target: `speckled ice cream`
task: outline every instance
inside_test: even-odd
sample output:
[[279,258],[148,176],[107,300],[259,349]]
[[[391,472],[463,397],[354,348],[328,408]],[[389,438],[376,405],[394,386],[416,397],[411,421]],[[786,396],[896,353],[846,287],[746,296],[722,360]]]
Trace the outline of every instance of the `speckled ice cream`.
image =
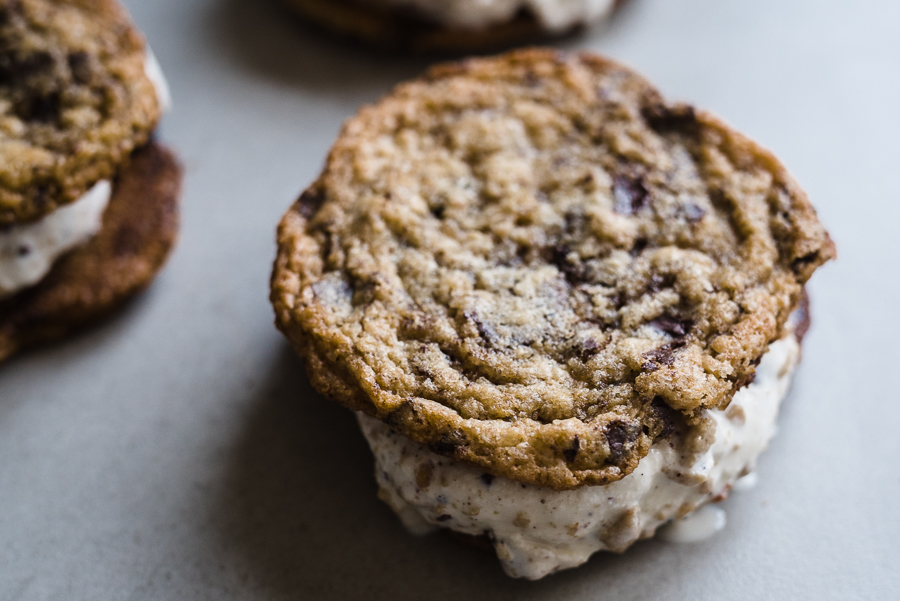
[[491,476],[439,456],[395,433],[380,421],[360,414],[360,425],[374,453],[381,498],[393,508],[411,531],[420,535],[441,527],[472,535],[489,534],[505,570],[510,576],[537,579],[559,570],[577,567],[599,550],[623,551],[637,540],[653,536],[658,528],[672,519],[681,518],[709,502],[723,499],[737,480],[753,471],[758,457],[774,435],[780,403],[787,392],[801,349],[794,335],[772,344],[759,365],[755,382],[736,394],[728,410],[705,412],[716,424],[714,443],[700,457],[682,454],[675,438],[657,443],[630,476],[606,486],[586,487],[571,491],[557,491],[521,484],[505,478]]
[[[36,222],[11,226],[0,230],[0,299],[8,297],[40,282],[50,271],[56,261],[63,255],[89,241],[101,229],[103,216],[111,198],[112,186],[109,181],[104,180],[99,182],[80,199],[53,212]],[[148,46],[145,64],[146,74],[153,84],[163,113],[169,111],[172,103],[169,87],[158,61]]]
[[520,11],[527,10],[539,20],[544,27],[551,31],[564,30],[575,25],[599,20],[610,12],[615,4],[615,0],[362,0],[366,3],[401,7],[415,10],[427,18],[448,27],[469,28],[482,28],[511,21]]

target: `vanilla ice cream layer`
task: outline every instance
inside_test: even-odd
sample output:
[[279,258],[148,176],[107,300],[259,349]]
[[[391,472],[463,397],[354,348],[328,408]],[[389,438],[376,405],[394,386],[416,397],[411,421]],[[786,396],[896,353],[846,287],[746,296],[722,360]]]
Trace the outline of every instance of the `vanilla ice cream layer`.
[[596,21],[610,13],[615,5],[615,0],[358,0],[364,3],[382,6],[400,7],[413,10],[430,20],[451,28],[477,29],[512,21],[521,10],[528,10],[549,31],[562,31],[574,25]]
[[[474,536],[488,534],[508,575],[536,580],[557,571],[578,566],[599,550],[622,551],[639,539],[651,537],[662,524],[685,516],[711,502],[723,499],[735,482],[753,471],[758,457],[775,434],[777,414],[800,356],[800,343],[791,335],[771,345],[757,369],[756,381],[738,392],[725,411],[706,411],[704,415],[715,423],[715,440],[702,455],[683,453],[676,437],[658,442],[640,462],[636,470],[621,480],[604,486],[588,486],[565,492],[522,484],[503,477],[496,477],[433,453],[392,430],[380,421],[360,413],[359,422],[376,458],[376,476],[380,488],[379,497],[391,506],[411,532],[421,535],[441,527]],[[710,514],[711,526],[721,527],[725,521]]]
[[61,255],[83,244],[93,237],[101,228],[103,214],[111,198],[112,187],[109,181],[103,180],[98,183],[82,197],[75,202],[57,209],[37,222],[10,226],[0,230],[0,299],[36,284],[44,278]]
[[147,45],[144,69],[146,75],[153,85],[156,91],[160,107],[162,113],[166,113],[170,111],[172,107],[172,98],[169,84],[156,57],[151,48]]
[[[56,261],[64,254],[84,244],[100,231],[102,218],[111,198],[112,188],[110,181],[103,180],[99,182],[81,198],[75,202],[57,209],[36,222],[0,228],[0,299],[7,297],[38,283],[47,275]],[[160,66],[152,51],[148,46],[145,63],[145,72],[155,88],[162,113],[169,111],[172,105],[170,89]]]

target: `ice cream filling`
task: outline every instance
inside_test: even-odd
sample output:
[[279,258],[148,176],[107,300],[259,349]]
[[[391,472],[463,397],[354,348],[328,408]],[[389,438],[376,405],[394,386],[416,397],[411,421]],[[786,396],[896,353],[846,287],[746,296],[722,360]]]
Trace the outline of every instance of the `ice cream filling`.
[[575,25],[598,20],[610,12],[614,6],[616,0],[358,0],[364,3],[377,5],[398,7],[413,10],[427,19],[449,27],[472,29],[483,28],[510,21],[515,18],[520,11],[528,11],[547,29],[553,31],[563,30]]
[[155,89],[162,114],[170,111],[172,107],[172,97],[169,84],[156,57],[151,48],[147,45],[145,63],[145,73]]
[[[14,225],[0,229],[0,300],[39,283],[49,273],[53,265],[61,256],[85,243],[98,233],[102,225],[102,218],[111,198],[112,186],[108,180],[102,180],[77,201],[62,207],[47,215],[37,222]],[[170,110],[172,102],[168,84],[153,51],[148,46],[145,64],[145,73],[155,87],[162,113]]]
[[[660,526],[685,517],[711,502],[722,500],[738,480],[753,472],[758,458],[776,432],[776,419],[800,356],[800,345],[794,334],[771,344],[757,369],[756,381],[738,392],[727,409],[706,411],[705,416],[715,423],[715,439],[704,453],[684,453],[684,441],[674,436],[656,443],[634,472],[612,484],[561,492],[523,484],[501,477],[496,477],[438,455],[396,433],[380,421],[360,413],[359,422],[375,456],[380,498],[389,504],[412,532],[423,534],[439,528],[490,538],[506,572],[511,576],[535,579],[584,563],[593,553],[603,550],[621,552],[639,539],[652,537]],[[707,529],[690,523],[674,529],[667,540],[696,540],[698,531],[713,533],[725,525],[723,519],[706,511]]]
[[91,239],[101,228],[103,214],[111,198],[112,187],[109,181],[103,179],[77,201],[57,209],[37,222],[12,226],[0,231],[0,299],[36,284],[45,277],[59,257]]

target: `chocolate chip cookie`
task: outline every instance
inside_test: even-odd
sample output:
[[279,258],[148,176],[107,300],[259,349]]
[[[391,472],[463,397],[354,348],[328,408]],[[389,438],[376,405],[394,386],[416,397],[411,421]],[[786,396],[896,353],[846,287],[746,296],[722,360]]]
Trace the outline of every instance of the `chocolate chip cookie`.
[[158,64],[123,7],[114,0],[0,0],[0,362],[23,348],[58,337],[104,315],[147,285],[163,264],[176,237],[181,170],[173,154],[151,139],[161,113],[169,104],[169,90]]
[[34,221],[83,196],[97,181],[113,177],[126,162],[132,151],[147,142],[161,113],[156,91],[145,71],[146,53],[143,37],[131,23],[124,9],[114,0],[3,0],[0,4],[0,225]]
[[[608,16],[623,4],[626,0],[523,0],[518,3],[489,1],[483,2],[416,0],[283,0],[286,5],[308,22],[331,32],[389,51],[435,52],[442,53],[478,52],[569,35]],[[449,5],[455,10],[447,11]]]
[[754,381],[755,369],[771,344],[782,338],[812,273],[836,252],[809,199],[774,156],[709,113],[685,104],[667,102],[645,79],[617,63],[595,55],[535,49],[438,66],[361,111],[345,125],[319,178],[281,220],[271,294],[278,324],[304,360],[312,382],[324,396],[376,418],[432,452],[518,482],[561,490],[614,483],[633,471],[655,442],[671,434],[673,426],[697,428],[698,440],[716,427],[704,422],[704,411],[726,409],[736,392]]

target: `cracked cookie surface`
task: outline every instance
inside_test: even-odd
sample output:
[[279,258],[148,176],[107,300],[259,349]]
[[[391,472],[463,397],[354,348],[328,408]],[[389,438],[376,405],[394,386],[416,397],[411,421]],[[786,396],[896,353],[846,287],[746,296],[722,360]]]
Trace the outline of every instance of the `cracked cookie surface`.
[[61,206],[78,199],[99,180],[111,178],[127,160],[131,152],[147,142],[160,114],[156,92],[145,72],[146,53],[143,38],[132,25],[124,9],[114,0],[0,0],[0,226],[35,220]]
[[319,177],[282,220],[271,292],[277,322],[304,359],[313,384],[328,398],[375,416],[438,453],[518,481],[560,489],[606,484],[628,475],[658,439],[689,423],[707,443],[713,434],[699,417],[703,409],[725,408],[736,391],[752,381],[755,367],[801,300],[803,286],[818,266],[834,256],[834,247],[804,193],[772,155],[704,111],[666,102],[648,82],[628,69],[598,56],[535,49],[436,67],[420,79],[401,85],[374,106],[366,107],[346,124]]

